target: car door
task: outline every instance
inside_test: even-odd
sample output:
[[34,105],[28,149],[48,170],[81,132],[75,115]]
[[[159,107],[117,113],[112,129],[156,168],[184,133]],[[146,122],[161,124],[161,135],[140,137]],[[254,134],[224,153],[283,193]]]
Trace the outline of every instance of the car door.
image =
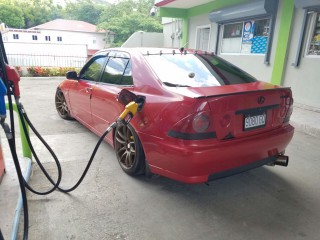
[[[130,58],[129,54],[122,52],[110,52],[108,58],[107,64],[106,64],[100,80],[96,85],[93,90],[91,102],[92,117],[94,126],[97,131],[101,134],[105,131],[110,124],[117,120],[119,114],[123,111],[124,107],[117,101],[117,97],[120,91],[124,88],[133,91],[133,83],[131,71],[131,65]],[[110,133],[107,140],[112,141],[112,137]]]
[[92,92],[97,82],[101,76],[107,57],[106,58],[107,52],[102,52],[91,59],[82,69],[79,75],[79,80],[75,81],[72,87],[70,88],[69,95],[71,110],[74,116],[81,122],[89,127],[92,127],[91,102]]

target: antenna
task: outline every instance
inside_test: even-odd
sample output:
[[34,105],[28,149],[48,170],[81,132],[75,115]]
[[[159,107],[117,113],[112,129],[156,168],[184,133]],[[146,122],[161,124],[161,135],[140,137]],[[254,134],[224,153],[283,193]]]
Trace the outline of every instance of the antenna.
[[183,53],[186,46],[187,46],[188,42],[184,45],[184,46],[179,49],[181,53]]

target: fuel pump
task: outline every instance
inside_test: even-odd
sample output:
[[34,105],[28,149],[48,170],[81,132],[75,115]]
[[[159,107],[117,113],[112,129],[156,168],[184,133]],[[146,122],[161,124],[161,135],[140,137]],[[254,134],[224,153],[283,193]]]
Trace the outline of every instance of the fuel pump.
[[[8,62],[7,57],[5,51],[1,33],[0,34],[0,76],[1,80],[0,87],[0,105],[1,117],[0,122],[3,129],[6,135],[12,156],[16,170],[20,187],[21,194],[23,202],[24,216],[25,217],[24,222],[24,239],[28,239],[28,207],[25,187],[24,186],[24,181],[16,151],[15,142],[14,125],[14,121],[12,100],[11,95],[12,97],[12,91],[15,86],[17,90],[16,93],[19,93],[19,87],[18,83],[20,78],[16,78],[10,82],[9,81],[8,76],[12,77],[16,76],[13,69],[8,66]],[[11,130],[9,126],[5,121],[6,119],[5,95],[7,95],[9,107]],[[7,69],[9,73],[8,75]]]
[[[26,188],[36,194],[44,195],[52,192],[57,189],[62,192],[67,193],[76,189],[81,183],[90,167],[90,166],[101,143],[108,134],[120,124],[128,124],[135,115],[138,112],[142,110],[145,100],[145,96],[138,96],[127,90],[123,89],[118,96],[118,101],[126,107],[116,120],[106,130],[99,139],[93,151],[85,169],[77,183],[72,187],[64,190],[60,185],[62,174],[62,170],[58,159],[53,151],[37,131],[29,119],[23,106],[20,102],[20,92],[19,85],[20,77],[16,69],[8,65],[8,62],[3,43],[1,33],[0,34],[0,123],[6,135],[16,170],[19,182],[23,205],[24,217],[24,225],[23,238],[24,240],[28,239],[28,205],[26,193]],[[13,112],[12,96],[14,96],[20,118],[30,149],[40,168],[53,186],[53,188],[45,192],[39,192],[30,187],[23,177],[16,152],[15,141],[14,121]],[[58,177],[56,182],[54,182],[41,163],[36,154],[32,146],[28,133],[25,121],[29,124],[30,127],[49,151],[54,159],[56,163],[58,171]],[[10,116],[10,127],[6,122],[6,114],[5,97],[7,94]],[[4,240],[0,228],[0,240]]]
[[0,97],[1,95],[0,102],[0,120],[1,122],[5,120],[6,116],[6,112],[5,99],[5,95],[7,94],[7,90],[5,85],[4,82],[3,83],[1,76],[0,79]]

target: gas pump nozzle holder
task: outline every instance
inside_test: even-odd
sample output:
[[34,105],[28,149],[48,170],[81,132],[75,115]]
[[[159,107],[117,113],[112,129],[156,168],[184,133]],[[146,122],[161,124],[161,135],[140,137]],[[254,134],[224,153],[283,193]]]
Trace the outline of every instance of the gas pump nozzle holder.
[[12,85],[10,86],[13,90],[13,95],[16,97],[14,98],[19,98],[20,96],[20,91],[19,86],[20,76],[17,70],[13,67],[9,65],[5,64],[6,71],[9,82]]
[[3,80],[7,77],[8,82],[9,84],[9,88],[11,88],[16,99],[19,99],[20,95],[20,91],[19,86],[20,77],[16,69],[6,64],[5,65],[5,70],[4,68],[0,74],[0,117],[1,123],[3,122],[6,117],[5,94],[6,96],[7,92],[7,89],[5,84]]

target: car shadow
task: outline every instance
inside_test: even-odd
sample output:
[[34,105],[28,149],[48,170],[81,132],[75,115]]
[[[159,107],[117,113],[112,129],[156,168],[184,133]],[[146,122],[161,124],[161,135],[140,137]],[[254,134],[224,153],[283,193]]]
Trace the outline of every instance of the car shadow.
[[186,207],[191,212],[195,213],[208,224],[213,223],[212,219],[218,219],[219,222],[232,226],[240,231],[247,227],[260,229],[261,233],[272,230],[274,234],[286,234],[291,231],[297,231],[296,235],[303,237],[307,236],[306,230],[302,229],[300,216],[307,214],[309,207],[305,201],[300,201],[305,197],[303,189],[296,186],[278,172],[279,169],[267,167],[262,167],[250,171],[213,181],[208,184],[199,184],[191,185],[178,182],[162,177],[156,177],[149,179],[142,176],[134,179],[140,184],[148,188],[150,194],[155,194],[160,189],[161,195],[167,198],[168,207],[177,205]]

